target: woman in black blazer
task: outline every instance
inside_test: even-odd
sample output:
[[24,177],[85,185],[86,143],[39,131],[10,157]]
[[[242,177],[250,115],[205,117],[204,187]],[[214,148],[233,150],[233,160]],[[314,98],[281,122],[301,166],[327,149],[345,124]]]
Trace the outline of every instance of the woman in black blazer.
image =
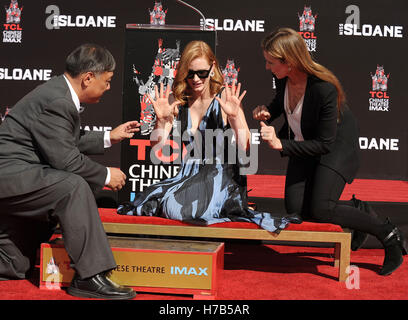
[[[353,206],[342,204],[338,202],[346,183],[352,183],[358,169],[358,129],[356,120],[346,104],[343,90],[339,81],[328,69],[312,60],[304,41],[296,31],[288,28],[282,28],[266,37],[262,43],[263,52],[266,62],[266,69],[271,71],[277,79],[276,84],[277,89],[275,98],[269,106],[258,106],[253,112],[254,119],[261,120],[261,137],[272,149],[279,150],[283,156],[289,156],[285,187],[285,204],[288,214],[296,214],[307,220],[336,224],[353,230],[352,248],[356,249],[361,246],[368,233],[378,238],[385,247],[385,256],[383,266],[379,273],[388,276],[404,262],[402,256],[407,254],[407,247],[401,231],[387,220],[383,221],[375,214],[362,211]],[[269,124],[282,114],[286,118],[281,130],[276,134],[274,127],[264,123],[265,120]]]

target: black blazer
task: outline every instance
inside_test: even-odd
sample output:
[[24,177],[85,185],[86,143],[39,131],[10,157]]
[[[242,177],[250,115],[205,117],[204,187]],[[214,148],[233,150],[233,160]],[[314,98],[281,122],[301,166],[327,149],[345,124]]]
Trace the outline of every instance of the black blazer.
[[330,83],[313,76],[308,76],[303,104],[301,120],[301,128],[304,141],[294,141],[294,135],[292,131],[288,129],[288,123],[284,107],[284,96],[287,78],[276,80],[277,89],[275,98],[268,107],[271,117],[267,123],[270,123],[279,116],[283,114],[285,118],[284,124],[277,134],[281,140],[283,148],[281,155],[286,156],[302,158],[314,158],[321,164],[326,166],[336,171],[350,184],[355,177],[359,166],[358,143],[358,126],[356,120],[348,107],[345,105],[338,120],[337,99],[337,92],[335,87]]
[[104,132],[85,132],[80,129],[80,118],[77,110],[73,102],[69,88],[63,76],[58,76],[39,86],[23,98],[13,107],[0,127],[0,199],[32,192],[53,184],[64,179],[70,174],[77,174],[86,180],[92,189],[96,190],[103,187],[107,173],[106,168],[90,159],[84,154],[100,154],[104,153],[103,138]]

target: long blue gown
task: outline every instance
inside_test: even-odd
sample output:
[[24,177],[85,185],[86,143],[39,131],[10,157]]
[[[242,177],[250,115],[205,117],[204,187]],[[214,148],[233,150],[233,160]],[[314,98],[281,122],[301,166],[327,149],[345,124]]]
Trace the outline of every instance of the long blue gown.
[[[203,142],[206,138],[205,129],[218,130],[218,135],[209,143],[214,149],[213,156],[209,158],[204,157],[197,159],[185,157],[181,164],[180,170],[176,176],[162,181],[150,186],[142,192],[137,194],[133,202],[124,203],[119,206],[117,212],[122,215],[157,216],[200,225],[210,225],[215,223],[235,221],[252,222],[269,231],[277,233],[288,226],[291,221],[290,217],[274,217],[270,213],[254,211],[248,207],[246,175],[240,175],[240,164],[239,160],[226,163],[229,161],[220,161],[220,157],[215,150],[216,144],[225,139],[223,133],[231,127],[223,123],[221,108],[217,100],[213,99],[196,132],[201,135]],[[182,106],[179,110],[178,120],[181,124],[181,131],[190,130],[191,126],[190,112],[188,106]],[[194,143],[194,138],[190,136],[188,143]],[[231,146],[235,145],[228,141],[226,145]],[[202,155],[206,154],[203,148]],[[224,154],[224,160],[228,156]]]

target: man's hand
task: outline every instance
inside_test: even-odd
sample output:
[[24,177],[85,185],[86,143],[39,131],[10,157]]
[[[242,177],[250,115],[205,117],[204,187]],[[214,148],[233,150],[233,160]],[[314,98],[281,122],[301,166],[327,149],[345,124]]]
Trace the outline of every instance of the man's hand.
[[110,181],[107,186],[109,188],[113,190],[114,191],[119,191],[125,185],[126,177],[126,176],[120,169],[116,168],[110,167],[108,168],[110,171]]
[[137,121],[130,121],[120,125],[114,129],[110,132],[110,139],[112,144],[118,143],[119,142],[127,138],[132,138],[135,132],[138,132],[140,129],[140,123]]

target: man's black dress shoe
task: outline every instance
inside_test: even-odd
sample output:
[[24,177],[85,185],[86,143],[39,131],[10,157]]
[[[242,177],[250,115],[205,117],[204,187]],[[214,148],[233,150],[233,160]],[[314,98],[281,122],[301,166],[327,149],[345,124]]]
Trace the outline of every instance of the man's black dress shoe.
[[117,284],[112,281],[107,277],[106,273],[101,273],[86,279],[80,279],[76,274],[74,277],[69,288],[67,289],[67,293],[74,296],[88,298],[110,299],[115,300],[122,300],[131,299],[136,296],[136,292],[134,292],[132,288],[121,286]]

